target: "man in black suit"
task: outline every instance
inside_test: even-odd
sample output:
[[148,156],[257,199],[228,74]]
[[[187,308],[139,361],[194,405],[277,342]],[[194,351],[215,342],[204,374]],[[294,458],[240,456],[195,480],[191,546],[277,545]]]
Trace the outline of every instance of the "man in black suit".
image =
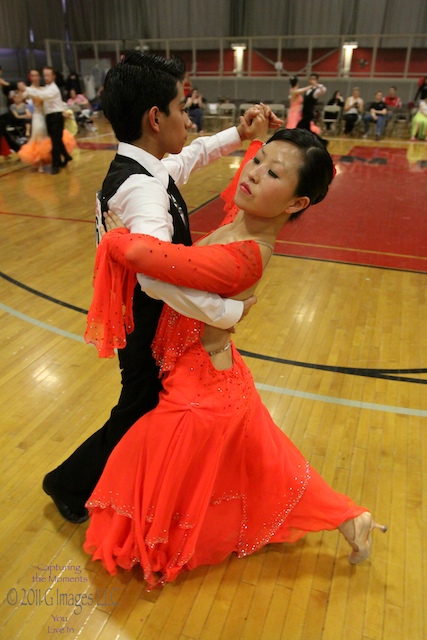
[[[193,170],[240,147],[242,141],[251,136],[251,123],[260,108],[255,106],[246,113],[238,127],[233,127],[214,136],[197,139],[183,149],[191,123],[186,113],[183,83],[185,68],[183,63],[176,59],[168,60],[153,54],[131,52],[107,74],[103,95],[103,109],[119,141],[118,153],[112,163],[103,184],[97,214],[98,225],[102,224],[102,213],[109,209],[119,215],[131,232],[144,233],[177,243],[191,244],[186,205],[175,183],[184,184]],[[88,515],[85,505],[97,482],[113,448],[135,421],[157,405],[161,386],[156,365],[151,353],[151,346],[164,300],[183,314],[223,328],[231,327],[246,314],[253,302],[251,298],[247,301],[223,300],[219,296],[177,288],[171,293],[163,284],[138,274],[138,283],[135,290],[133,308],[135,328],[127,337],[127,346],[118,352],[122,372],[122,390],[118,404],[114,407],[106,424],[76,449],[72,455],[44,478],[43,489],[53,500],[63,517],[76,524],[85,521]],[[276,126],[279,121],[271,114],[271,122]]]

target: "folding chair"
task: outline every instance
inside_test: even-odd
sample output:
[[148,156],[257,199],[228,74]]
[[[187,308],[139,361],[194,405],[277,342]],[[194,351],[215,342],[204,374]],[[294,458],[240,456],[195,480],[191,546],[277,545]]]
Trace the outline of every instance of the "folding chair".
[[322,121],[324,124],[329,123],[332,125],[334,134],[338,132],[340,125],[342,108],[338,105],[325,105],[323,109],[322,117]]

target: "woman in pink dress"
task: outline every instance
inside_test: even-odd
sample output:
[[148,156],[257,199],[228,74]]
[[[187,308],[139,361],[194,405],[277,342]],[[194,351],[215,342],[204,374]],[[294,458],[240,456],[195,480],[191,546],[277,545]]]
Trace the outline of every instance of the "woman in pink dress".
[[[303,95],[309,89],[311,85],[301,88],[299,86],[298,76],[292,76],[290,79],[290,95],[289,93],[290,107],[287,116],[286,127],[292,129],[297,127],[298,123],[301,119],[302,115]],[[317,135],[320,135],[320,128],[311,121],[310,126],[311,131]]]
[[[309,531],[339,529],[353,548],[348,559],[353,565],[365,560],[370,552],[370,533],[376,525],[370,513],[327,485],[282,431],[274,423],[256,391],[252,376],[230,339],[230,331],[213,328],[183,316],[165,305],[152,348],[162,373],[162,389],[158,406],[138,420],[116,446],[87,505],[91,517],[84,547],[112,574],[140,563],[148,588],[172,582],[180,573],[200,565],[218,563],[234,552],[241,558],[272,542],[295,541]],[[132,297],[136,272],[143,272],[156,279],[244,299],[251,295],[273,251],[276,236],[287,221],[324,198],[333,175],[332,159],[317,138],[306,130],[278,130],[267,143],[253,142],[240,171],[224,194],[228,212],[223,224],[193,247],[174,245],[146,236],[130,234],[123,228],[107,232],[98,248],[94,282],[94,298],[88,316],[86,340],[95,344],[103,356],[111,356],[115,347],[123,346],[126,331],[132,331]],[[110,226],[113,230],[115,218],[110,216]]]

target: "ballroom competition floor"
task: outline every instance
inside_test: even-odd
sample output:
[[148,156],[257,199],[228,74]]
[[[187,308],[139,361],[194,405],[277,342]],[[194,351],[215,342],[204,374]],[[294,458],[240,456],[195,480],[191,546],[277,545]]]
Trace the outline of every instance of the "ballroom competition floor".
[[[147,592],[139,569],[112,577],[82,551],[86,525],[74,526],[64,521],[41,489],[42,476],[71,453],[77,445],[103,424],[120,391],[117,361],[98,361],[95,350],[83,343],[85,314],[90,302],[94,255],[93,200],[115,151],[115,139],[101,115],[96,135],[81,135],[70,165],[57,176],[34,172],[17,161],[0,159],[0,264],[1,370],[0,375],[2,500],[0,637],[9,640],[44,640],[57,632],[69,639],[260,640],[424,640],[427,636],[426,610],[427,550],[424,533],[427,525],[427,279],[427,144],[392,139],[379,142],[331,137],[329,147],[338,172],[326,201],[284,229],[258,292],[258,302],[246,320],[238,325],[235,340],[252,371],[258,390],[276,422],[331,485],[367,507],[390,528],[386,535],[374,534],[372,557],[357,568],[347,564],[347,545],[335,531],[309,535],[294,545],[271,545],[244,560],[231,557],[220,565],[195,569],[161,591]],[[191,212],[190,220],[195,239],[216,225],[222,216],[218,195],[239,165],[241,154],[234,154],[195,174],[182,191]]]

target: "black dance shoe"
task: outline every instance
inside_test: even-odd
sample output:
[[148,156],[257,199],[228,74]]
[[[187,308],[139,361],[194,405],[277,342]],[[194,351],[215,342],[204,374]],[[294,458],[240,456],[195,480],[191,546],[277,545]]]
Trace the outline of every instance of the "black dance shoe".
[[84,507],[80,510],[73,510],[64,502],[60,499],[51,485],[49,475],[48,473],[44,478],[42,487],[45,493],[50,496],[56,507],[64,519],[74,524],[79,524],[88,520],[89,516],[88,510]]
[[64,160],[59,163],[59,165],[61,168],[66,167],[69,162],[73,160],[72,156],[70,155],[69,155],[65,157]]

